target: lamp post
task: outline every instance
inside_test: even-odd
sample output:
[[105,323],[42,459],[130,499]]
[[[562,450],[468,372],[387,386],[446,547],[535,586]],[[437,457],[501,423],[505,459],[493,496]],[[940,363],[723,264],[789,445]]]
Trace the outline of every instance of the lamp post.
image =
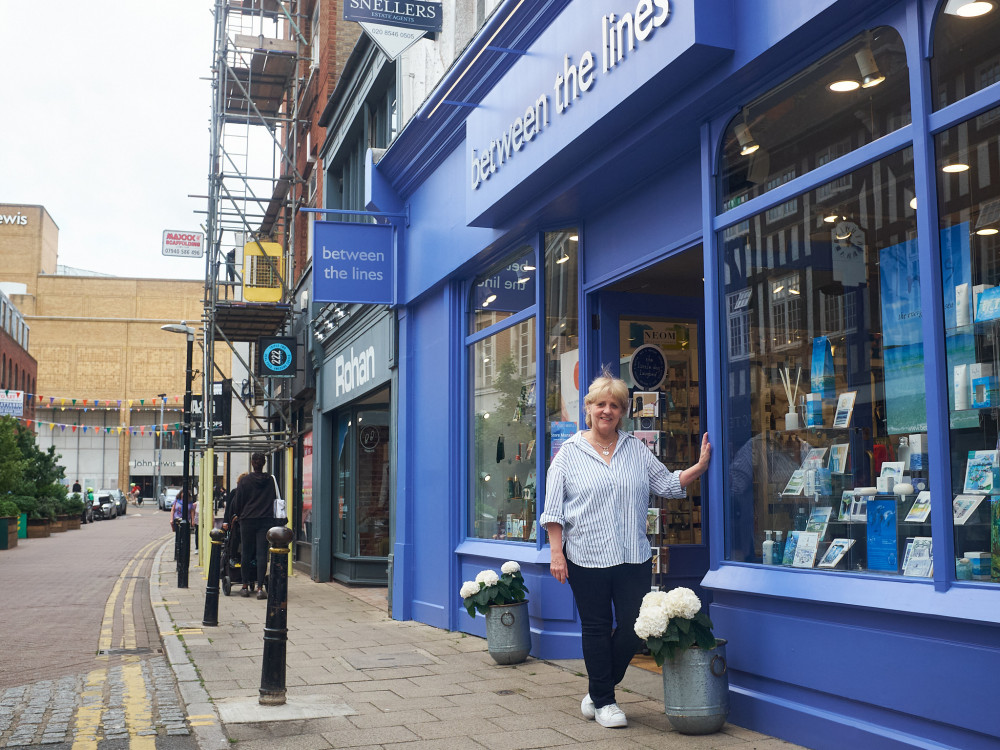
[[155,502],[159,507],[160,497],[162,490],[162,450],[164,419],[164,410],[166,394],[158,394],[161,401],[160,412],[160,424],[157,432],[158,438],[157,444],[158,451],[155,475],[156,475],[155,490]]
[[178,324],[161,325],[161,330],[185,334],[187,338],[186,355],[186,367],[184,405],[184,461],[182,485],[182,516],[177,531],[178,539],[176,547],[178,551],[177,574],[177,588],[187,588],[190,557],[190,533],[189,510],[190,483],[191,413],[192,360],[195,329],[187,325],[185,320]]

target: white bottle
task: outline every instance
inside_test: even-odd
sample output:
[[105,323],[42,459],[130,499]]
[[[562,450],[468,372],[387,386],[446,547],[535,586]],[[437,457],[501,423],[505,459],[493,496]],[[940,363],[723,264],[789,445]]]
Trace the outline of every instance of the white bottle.
[[909,471],[910,467],[910,451],[909,440],[907,436],[901,436],[899,439],[899,444],[897,450],[896,461],[903,464],[904,471]]
[[762,545],[762,562],[766,565],[773,565],[773,552],[774,542],[772,539],[772,530],[766,530],[765,532],[766,538]]

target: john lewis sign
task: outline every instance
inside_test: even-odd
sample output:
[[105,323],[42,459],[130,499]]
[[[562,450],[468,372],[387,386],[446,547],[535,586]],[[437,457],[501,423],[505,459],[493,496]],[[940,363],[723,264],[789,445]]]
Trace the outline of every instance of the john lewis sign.
[[466,191],[467,219],[471,225],[490,225],[496,212],[513,211],[526,200],[525,191],[542,190],[562,165],[580,163],[600,153],[610,134],[618,132],[641,113],[650,111],[733,51],[732,0],[575,0],[547,28],[468,117],[466,125],[467,170]]

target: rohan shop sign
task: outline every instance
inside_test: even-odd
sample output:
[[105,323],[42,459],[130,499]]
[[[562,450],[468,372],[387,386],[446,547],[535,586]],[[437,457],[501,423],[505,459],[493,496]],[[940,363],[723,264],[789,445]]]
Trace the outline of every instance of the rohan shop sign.
[[322,382],[321,408],[325,411],[355,399],[388,382],[390,378],[390,360],[393,355],[392,344],[394,339],[391,317],[387,315],[355,338],[339,347],[326,358],[322,366],[321,378]]
[[607,148],[608,129],[617,121],[634,121],[637,113],[658,107],[668,95],[686,85],[733,52],[732,0],[577,0],[571,3],[499,81],[467,118],[467,218],[470,225],[491,225],[493,214],[525,201],[523,188],[542,190],[558,164],[581,163]]

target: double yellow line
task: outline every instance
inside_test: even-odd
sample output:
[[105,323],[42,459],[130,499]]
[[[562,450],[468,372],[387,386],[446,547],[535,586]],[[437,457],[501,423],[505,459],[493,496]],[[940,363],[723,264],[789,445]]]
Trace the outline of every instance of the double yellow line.
[[[128,650],[137,648],[135,621],[133,609],[137,572],[163,542],[160,538],[146,545],[125,567],[114,584],[105,606],[98,644],[98,659],[106,665],[89,672],[81,698],[84,703],[77,707],[75,719],[76,737],[71,750],[97,750],[101,716],[104,709],[104,686],[108,678],[108,660],[114,641],[114,623],[116,610],[122,612],[122,627],[118,638],[119,648]],[[151,701],[141,670],[141,660],[136,654],[123,655],[124,703],[130,750],[155,750],[155,734],[139,735],[138,730],[153,729]],[[124,595],[120,606],[117,605],[124,586]]]

